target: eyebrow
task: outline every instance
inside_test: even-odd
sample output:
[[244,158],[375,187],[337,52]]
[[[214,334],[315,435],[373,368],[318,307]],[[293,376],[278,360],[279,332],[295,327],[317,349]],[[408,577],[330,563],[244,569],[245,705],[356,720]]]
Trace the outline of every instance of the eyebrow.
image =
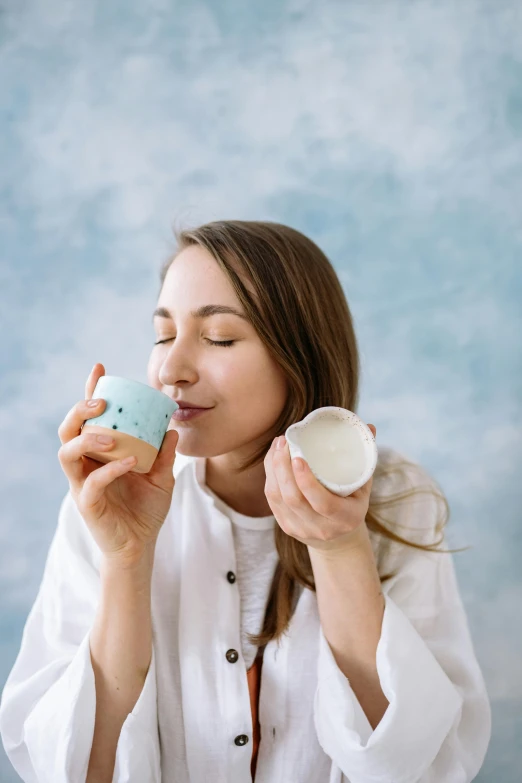
[[[196,319],[203,319],[216,314],[233,314],[247,321],[249,320],[246,315],[235,308],[230,306],[212,304],[208,304],[190,312],[191,316]],[[173,320],[172,315],[168,309],[164,307],[157,307],[153,314],[153,320],[156,316]]]

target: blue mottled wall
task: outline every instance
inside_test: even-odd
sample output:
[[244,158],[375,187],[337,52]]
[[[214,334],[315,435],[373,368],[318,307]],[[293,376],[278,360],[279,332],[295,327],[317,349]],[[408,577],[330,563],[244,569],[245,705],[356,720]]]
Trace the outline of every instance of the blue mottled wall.
[[[342,279],[356,322],[364,364],[360,415],[377,426],[379,439],[423,463],[444,488],[451,504],[450,545],[474,547],[454,557],[476,647],[493,703],[495,733],[479,780],[515,783],[521,763],[522,707],[520,559],[522,555],[521,490],[522,176],[522,5],[518,2],[354,2],[176,3],[171,0],[136,1],[6,0],[0,4],[0,486],[2,501],[0,524],[0,683],[13,664],[26,615],[36,594],[66,483],[57,460],[57,427],[70,406],[83,395],[85,378],[95,361],[103,361],[108,372],[142,380],[153,336],[150,320],[157,293],[159,265],[172,245],[170,226],[220,218],[269,219],[287,223],[309,234],[329,255]],[[17,779],[2,755],[0,777],[5,783]]]

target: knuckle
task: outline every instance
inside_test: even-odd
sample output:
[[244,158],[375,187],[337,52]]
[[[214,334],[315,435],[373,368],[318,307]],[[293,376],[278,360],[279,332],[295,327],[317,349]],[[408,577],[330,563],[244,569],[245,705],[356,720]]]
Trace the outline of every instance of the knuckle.
[[60,439],[62,443],[66,443],[65,442],[67,438],[68,424],[68,416],[66,416],[59,426],[57,432]]
[[331,537],[327,531],[323,529],[319,529],[319,530],[314,532],[314,534],[318,540],[325,542],[330,541]]
[[69,451],[68,445],[67,443],[63,443],[58,450],[58,458],[62,461],[66,461]]
[[98,469],[90,473],[85,480],[83,486],[83,491],[86,496],[91,492],[97,488],[99,484],[99,477],[95,474],[99,474],[100,470]]
[[273,482],[267,479],[265,482],[264,491],[266,496],[275,497],[276,493],[276,488]]
[[294,491],[291,490],[286,492],[284,498],[286,504],[292,507],[297,507],[301,506],[302,502],[302,495]]
[[333,518],[335,514],[335,510],[332,504],[328,502],[322,502],[318,507],[318,513],[324,517]]

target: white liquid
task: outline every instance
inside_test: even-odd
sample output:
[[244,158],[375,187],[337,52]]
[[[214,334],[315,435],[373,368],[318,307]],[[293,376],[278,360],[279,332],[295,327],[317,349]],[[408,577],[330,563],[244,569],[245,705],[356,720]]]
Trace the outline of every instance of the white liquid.
[[364,436],[359,427],[352,424],[347,420],[343,420],[330,416],[321,416],[309,423],[296,434],[299,439],[299,444],[306,460],[312,469],[327,481],[340,484],[350,484],[359,479],[365,470],[367,462],[363,441]]

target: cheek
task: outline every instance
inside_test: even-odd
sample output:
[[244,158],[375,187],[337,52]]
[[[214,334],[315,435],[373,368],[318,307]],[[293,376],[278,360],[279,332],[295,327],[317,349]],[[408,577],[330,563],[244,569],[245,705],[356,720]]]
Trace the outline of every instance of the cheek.
[[200,377],[206,379],[208,384],[225,396],[237,396],[248,382],[252,371],[252,362],[247,352],[240,356],[239,352],[235,355],[227,354],[227,350],[233,351],[233,348],[217,348],[213,350],[218,354],[217,358],[210,355],[200,368]]
[[278,365],[269,357],[263,354],[255,357],[255,361],[241,363],[238,369],[236,388],[239,396],[243,399],[246,409],[254,406],[261,410],[271,411],[283,407],[287,394],[287,381]]

